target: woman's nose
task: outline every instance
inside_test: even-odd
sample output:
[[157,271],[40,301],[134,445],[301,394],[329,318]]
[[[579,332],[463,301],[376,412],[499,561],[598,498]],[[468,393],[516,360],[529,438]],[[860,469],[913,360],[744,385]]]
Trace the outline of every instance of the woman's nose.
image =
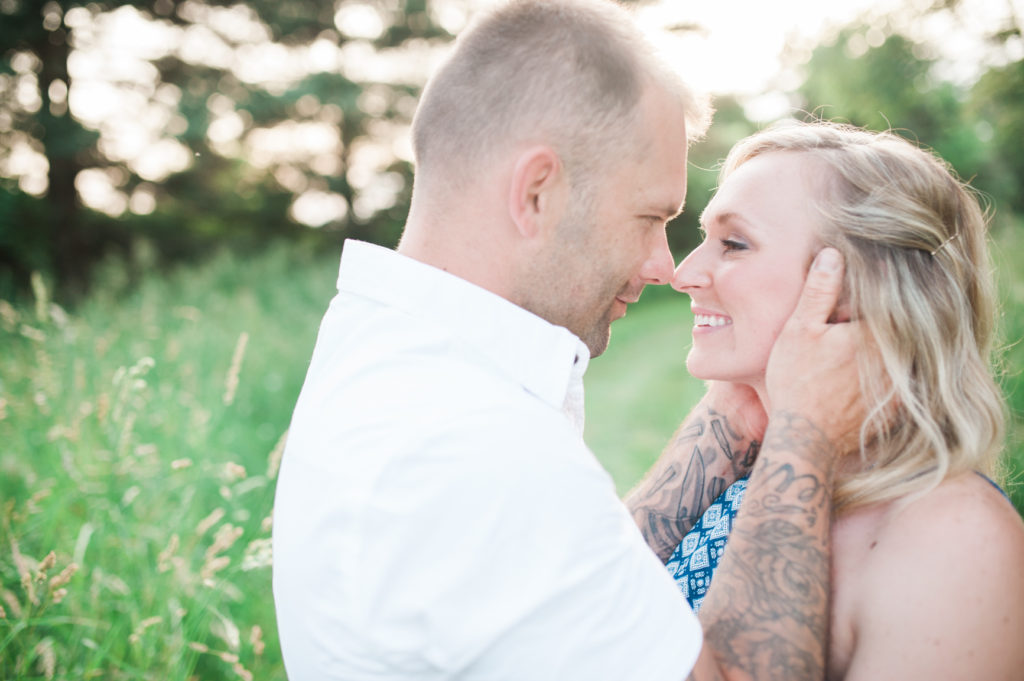
[[686,256],[676,269],[670,283],[674,289],[681,292],[685,292],[689,290],[709,286],[711,279],[708,270],[703,261],[703,245],[697,247]]

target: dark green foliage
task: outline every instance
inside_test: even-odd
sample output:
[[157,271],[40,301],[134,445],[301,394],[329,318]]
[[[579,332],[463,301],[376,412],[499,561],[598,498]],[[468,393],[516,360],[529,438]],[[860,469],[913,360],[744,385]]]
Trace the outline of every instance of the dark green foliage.
[[807,67],[807,77],[799,91],[806,109],[819,117],[847,122],[877,130],[890,129],[936,152],[954,167],[960,177],[982,192],[996,209],[996,225],[1005,225],[1024,208],[1020,187],[1024,184],[1024,60],[989,70],[968,90],[935,77],[936,59],[922,56],[924,48],[899,35],[890,35],[882,45],[854,59],[847,54],[847,43],[858,31],[848,28],[834,44],[817,47]]
[[[359,194],[346,179],[350,150],[356,141],[372,135],[369,126],[384,119],[407,125],[410,109],[397,103],[417,93],[415,86],[373,84],[375,93],[387,101],[383,111],[363,112],[358,100],[368,83],[355,83],[336,71],[314,72],[281,92],[242,82],[231,69],[187,62],[173,53],[152,61],[158,75],[155,85],[172,84],[181,95],[176,108],[187,124],[171,136],[192,153],[191,166],[161,182],[146,185],[156,194],[156,211],[146,215],[122,214],[116,218],[84,208],[75,187],[75,177],[88,168],[116,168],[122,180],[118,189],[128,196],[144,181],[126,164],[107,157],[98,144],[98,133],[85,127],[62,102],[50,103],[50,85],[74,87],[67,65],[76,43],[75,29],[62,22],[69,10],[85,8],[94,17],[131,5],[149,19],[189,29],[196,15],[180,0],[97,1],[86,3],[75,0],[5,0],[0,3],[0,73],[15,74],[11,61],[17,53],[34,55],[33,70],[42,104],[37,111],[26,110],[11,98],[0,98],[0,116],[9,115],[13,128],[37,141],[49,163],[48,186],[45,196],[36,199],[19,191],[15,182],[3,180],[0,193],[0,292],[26,286],[30,271],[42,271],[55,278],[68,294],[82,290],[94,265],[110,255],[129,252],[140,236],[156,244],[161,264],[201,254],[216,244],[240,248],[255,246],[275,237],[297,237],[337,243],[344,228],[376,242],[395,243],[411,189],[411,165],[396,161],[389,170],[403,176],[406,189],[398,195],[398,205],[368,219],[359,219],[351,209],[344,220],[327,225],[319,234],[293,221],[288,210],[300,190],[286,188],[273,178],[276,165],[256,170],[239,157],[223,156],[209,145],[207,134],[214,116],[209,105],[213,95],[228,97],[243,120],[242,139],[255,128],[272,127],[285,121],[313,120],[326,104],[341,111],[337,125],[342,148],[339,169],[325,173],[300,162],[294,166],[307,178],[308,186],[340,194],[351,207]],[[318,0],[260,0],[246,3],[276,44],[292,48],[307,47],[318,39],[342,46],[348,38],[335,27],[335,4]],[[386,30],[373,43],[374,49],[398,48],[410,41],[448,40],[452,36],[433,23],[424,0],[375,4]],[[232,0],[206,0],[205,6],[230,7],[238,4]],[[234,49],[242,44],[221,32],[218,37]],[[0,134],[0,158],[11,151]]]
[[986,138],[984,142],[985,162],[983,171],[984,181],[989,190],[1006,209],[1018,214],[1024,213],[1024,192],[1020,191],[1024,183],[1024,61],[1019,61],[1003,67],[992,69],[985,73],[972,90],[968,105],[968,111],[972,120],[985,131]]
[[748,120],[740,103],[734,97],[720,97],[714,101],[715,112],[714,121],[706,137],[691,148],[688,157],[687,183],[688,187],[684,212],[669,225],[669,243],[678,260],[683,257],[700,242],[699,217],[717,188],[719,168],[729,150],[736,141],[754,132],[757,127]]

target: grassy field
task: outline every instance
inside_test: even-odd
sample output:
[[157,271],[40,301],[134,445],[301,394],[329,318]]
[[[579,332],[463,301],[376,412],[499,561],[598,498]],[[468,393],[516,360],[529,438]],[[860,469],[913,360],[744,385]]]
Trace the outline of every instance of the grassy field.
[[333,290],[337,259],[279,249],[245,263],[227,255],[166,279],[152,278],[124,298],[110,299],[101,290],[71,315],[45,304],[21,308],[3,307],[0,319],[0,514],[0,608],[0,679],[284,679],[271,602],[269,559],[270,516],[277,457],[312,347],[320,317]]
[[[338,258],[279,247],[248,261],[225,255],[167,277],[151,277],[121,296],[121,286],[104,286],[71,313],[49,302],[41,284],[35,301],[0,303],[0,679],[251,679],[284,680],[270,592],[269,543],[274,481],[282,443],[323,310],[333,292]],[[683,296],[652,290],[615,328],[610,352],[592,362],[588,375],[587,439],[623,492],[638,480],[702,389],[684,371],[690,312]],[[1008,338],[1024,335],[1024,281],[1015,274],[1005,284],[1012,314],[1007,315]],[[1017,475],[1024,470],[1017,433],[1011,441]],[[1022,366],[1022,349],[1015,345],[1006,354],[1008,366]],[[1012,375],[1006,387],[1021,404],[1020,375]],[[1024,253],[1015,243],[1008,252]]]

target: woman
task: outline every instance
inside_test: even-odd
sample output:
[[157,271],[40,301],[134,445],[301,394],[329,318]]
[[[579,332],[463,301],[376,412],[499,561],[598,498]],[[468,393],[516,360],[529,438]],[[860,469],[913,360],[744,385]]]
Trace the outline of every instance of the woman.
[[[828,668],[829,679],[1024,679],[1024,522],[994,482],[1004,427],[1004,404],[989,367],[996,311],[984,216],[974,196],[938,158],[897,136],[824,123],[775,126],[739,142],[723,164],[718,192],[701,217],[705,240],[678,266],[672,286],[690,295],[695,322],[687,366],[694,377],[749,386],[765,401],[765,368],[773,342],[796,303],[805,274],[816,252],[827,245],[841,250],[846,262],[846,293],[835,316],[859,319],[874,343],[859,359],[862,386],[872,408],[859,433],[860,448],[845,455],[837,466],[833,535],[832,604]],[[699,607],[743,496],[741,479],[712,505],[671,556],[668,567],[695,608]]]

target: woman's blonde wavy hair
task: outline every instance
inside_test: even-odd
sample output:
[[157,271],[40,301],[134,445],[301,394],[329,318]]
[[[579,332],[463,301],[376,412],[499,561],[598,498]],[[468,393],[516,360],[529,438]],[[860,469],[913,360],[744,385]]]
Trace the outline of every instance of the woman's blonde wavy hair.
[[862,322],[880,351],[859,353],[861,381],[871,408],[861,432],[862,467],[856,472],[839,475],[834,496],[837,510],[923,493],[948,478],[973,469],[996,479],[1006,416],[1004,400],[993,374],[992,356],[996,314],[995,289],[987,243],[987,219],[973,190],[959,179],[944,160],[891,132],[871,132],[841,124],[817,122],[778,124],[742,140],[730,152],[721,171],[721,180],[752,157],[771,152],[805,153],[821,161],[831,171],[817,206],[822,216],[819,235],[822,245],[836,247],[846,259],[845,292],[851,315]]

